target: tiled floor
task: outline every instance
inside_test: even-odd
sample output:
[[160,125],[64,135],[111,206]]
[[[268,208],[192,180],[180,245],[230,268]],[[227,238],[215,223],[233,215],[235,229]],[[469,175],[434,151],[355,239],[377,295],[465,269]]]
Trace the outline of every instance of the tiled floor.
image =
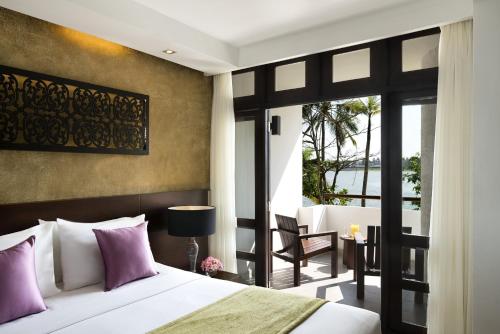
[[[320,255],[309,260],[308,267],[301,267],[301,286],[297,287],[293,287],[293,271],[292,264],[275,258],[273,262],[274,268],[271,278],[271,286],[276,289],[285,290],[289,292],[312,297],[323,298],[331,301],[367,309],[375,312],[380,313],[380,277],[365,276],[365,297],[363,301],[356,298],[356,283],[353,279],[353,271],[346,268],[342,263],[342,259],[339,257],[339,276],[333,280],[330,276],[330,262],[329,255]],[[412,292],[403,293],[403,319],[406,321],[421,324],[425,324],[425,305],[414,303]]]

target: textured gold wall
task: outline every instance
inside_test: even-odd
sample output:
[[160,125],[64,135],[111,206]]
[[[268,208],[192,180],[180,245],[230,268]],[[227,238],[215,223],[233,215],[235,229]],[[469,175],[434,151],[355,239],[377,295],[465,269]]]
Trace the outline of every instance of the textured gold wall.
[[0,6],[0,64],[145,94],[150,96],[150,153],[146,156],[62,153],[0,150],[0,203],[7,203],[124,194],[128,194],[209,187],[210,112],[212,88],[211,79],[199,72],[122,46],[5,9]]

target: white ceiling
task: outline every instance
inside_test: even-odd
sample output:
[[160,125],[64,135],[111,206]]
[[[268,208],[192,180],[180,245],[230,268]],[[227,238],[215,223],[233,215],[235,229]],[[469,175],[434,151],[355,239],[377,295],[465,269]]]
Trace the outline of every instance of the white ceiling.
[[[1,6],[80,31],[211,74],[223,72],[313,53],[409,32],[463,19],[472,16],[472,0],[43,0],[0,0]],[[161,52],[166,49],[172,49],[178,51],[173,55],[166,55]]]
[[418,2],[423,0],[284,0],[181,0],[134,0],[145,6],[196,29],[237,47],[257,42],[282,35],[308,29],[357,15],[382,9],[394,5],[412,1]]

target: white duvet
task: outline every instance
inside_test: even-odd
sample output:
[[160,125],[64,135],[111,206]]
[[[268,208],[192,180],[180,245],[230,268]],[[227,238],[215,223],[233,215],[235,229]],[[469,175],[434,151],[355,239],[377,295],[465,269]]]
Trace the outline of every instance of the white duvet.
[[[115,333],[119,334],[136,333],[145,333],[244,288],[245,285],[210,278],[158,264],[159,275],[134,282],[108,292],[104,292],[102,283],[71,291],[62,292],[45,300],[48,310],[44,312],[19,319],[0,326],[0,334],[17,333],[21,334],[42,333],[55,333],[59,334],[76,333]],[[379,314],[357,308],[330,302],[324,305],[293,331],[293,333],[380,334]]]

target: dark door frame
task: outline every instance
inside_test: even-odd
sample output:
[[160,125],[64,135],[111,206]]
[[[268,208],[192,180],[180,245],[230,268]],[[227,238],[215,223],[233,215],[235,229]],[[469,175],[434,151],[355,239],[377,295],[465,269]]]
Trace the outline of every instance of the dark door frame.
[[[269,194],[263,190],[269,188],[269,158],[267,124],[267,109],[323,101],[329,101],[374,95],[381,95],[382,143],[382,271],[381,318],[383,333],[422,333],[426,330],[411,325],[403,326],[397,312],[393,313],[396,307],[393,302],[399,303],[399,314],[401,310],[401,299],[396,297],[401,293],[401,250],[401,179],[393,175],[401,175],[401,108],[398,104],[405,95],[437,92],[438,68],[430,68],[408,72],[402,72],[402,44],[404,40],[440,33],[439,27],[427,30],[368,43],[241,70],[233,72],[233,75],[250,72],[254,73],[254,95],[234,98],[235,115],[244,115],[250,112],[263,113],[260,117],[258,134],[261,138],[256,140],[256,182],[261,183],[256,189],[256,238],[256,285],[268,286],[268,262]],[[342,82],[332,83],[332,55],[357,50],[370,48],[370,77]],[[301,61],[305,62],[305,87],[283,91],[274,91],[275,67]]]

